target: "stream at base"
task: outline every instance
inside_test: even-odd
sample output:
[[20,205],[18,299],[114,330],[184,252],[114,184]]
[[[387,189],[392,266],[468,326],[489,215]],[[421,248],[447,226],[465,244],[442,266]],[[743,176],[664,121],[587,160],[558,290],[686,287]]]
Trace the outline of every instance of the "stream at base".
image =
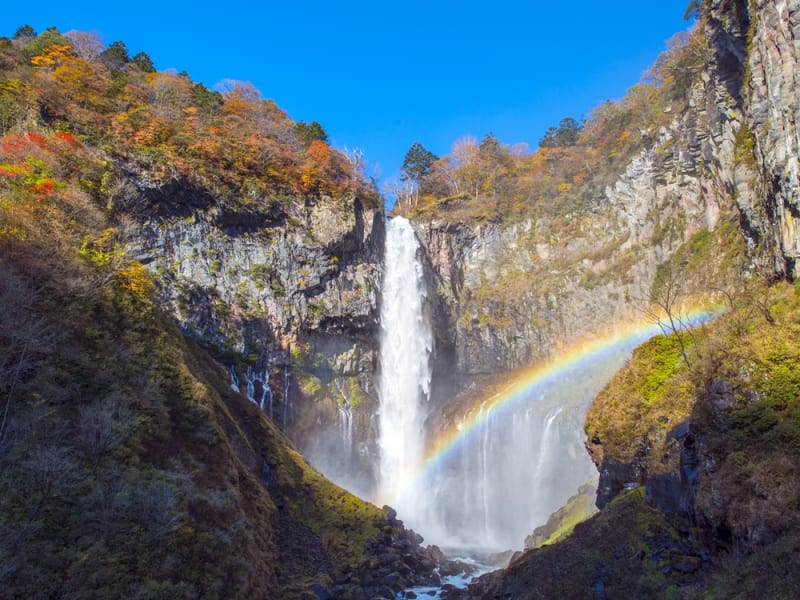
[[434,586],[427,585],[411,587],[396,595],[396,600],[416,599],[440,599],[445,598],[448,591],[466,589],[473,579],[487,573],[505,567],[506,561],[492,561],[490,557],[478,555],[468,556],[444,549],[445,554],[451,560],[467,568],[461,572],[454,574],[441,574],[441,584]]

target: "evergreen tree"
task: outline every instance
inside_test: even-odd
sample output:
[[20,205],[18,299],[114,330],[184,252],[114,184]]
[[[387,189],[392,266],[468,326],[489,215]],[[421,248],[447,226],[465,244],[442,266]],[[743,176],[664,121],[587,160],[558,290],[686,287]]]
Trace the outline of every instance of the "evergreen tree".
[[299,120],[294,126],[295,135],[300,142],[304,147],[308,147],[314,141],[328,142],[328,135],[319,122],[315,121],[308,123]]
[[122,70],[130,60],[127,49],[124,43],[125,42],[117,41],[112,43],[109,47],[100,54],[102,61],[110,68],[116,70]]
[[560,122],[558,128],[554,127],[550,127],[545,134],[539,141],[539,147],[563,147],[576,145],[583,126],[580,122],[571,117],[565,117]]
[[432,165],[439,158],[429,151],[419,142],[415,141],[406,153],[401,169],[402,171],[401,180],[407,182],[418,184],[423,177],[428,174]]
[[146,73],[154,73],[156,70],[154,65],[150,57],[144,52],[139,52],[132,58],[130,62],[134,64],[142,71]]
[[31,25],[27,24],[18,28],[13,37],[16,40],[22,38],[34,38],[38,35]]

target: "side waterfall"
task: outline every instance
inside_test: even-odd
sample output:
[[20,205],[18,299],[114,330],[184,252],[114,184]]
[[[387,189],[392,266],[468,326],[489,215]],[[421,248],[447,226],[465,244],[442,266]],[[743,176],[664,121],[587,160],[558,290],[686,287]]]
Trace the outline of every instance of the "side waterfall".
[[418,498],[404,494],[401,504],[395,499],[418,469],[423,457],[425,433],[423,428],[429,394],[431,376],[430,357],[432,350],[432,328],[424,310],[425,290],[422,265],[418,259],[419,242],[409,222],[400,216],[387,223],[381,317],[381,347],[379,401],[379,461],[378,502],[393,502],[403,518],[412,519],[419,509]]
[[525,537],[575,494],[579,486],[596,476],[596,471],[583,447],[583,418],[591,400],[624,361],[623,354],[564,375],[563,379],[539,387],[513,411],[494,411],[485,406],[477,407],[478,419],[469,437],[452,449],[436,468],[422,472],[405,493],[415,500],[415,515],[400,513],[401,517],[424,536],[427,542],[436,544],[451,551],[497,551],[522,548]]

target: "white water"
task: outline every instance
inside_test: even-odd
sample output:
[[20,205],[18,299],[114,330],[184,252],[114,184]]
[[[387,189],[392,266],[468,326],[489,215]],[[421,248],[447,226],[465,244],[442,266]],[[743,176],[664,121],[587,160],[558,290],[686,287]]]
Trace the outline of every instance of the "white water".
[[[425,313],[425,290],[422,266],[418,259],[419,242],[409,222],[400,216],[387,223],[384,276],[382,292],[380,381],[379,394],[379,439],[378,502],[392,502],[419,468],[423,457],[424,433],[423,427],[427,406],[431,376],[430,357],[432,350],[432,333],[430,322]],[[394,507],[403,515],[409,518],[417,512],[419,498],[406,494]]]
[[344,449],[344,459],[349,462],[351,460],[353,451],[353,419],[351,407],[348,403],[338,405],[340,433]]
[[[583,447],[582,419],[590,399],[620,365],[616,360],[610,365],[598,365],[600,373],[587,369],[569,375],[564,382],[538,388],[527,401],[506,412],[481,407],[477,427],[433,470],[422,469],[426,443],[425,420],[431,376],[432,331],[425,313],[425,290],[422,266],[418,259],[419,244],[409,222],[397,217],[387,224],[381,322],[381,374],[380,385],[378,487],[376,502],[391,504],[406,524],[422,534],[428,542],[452,549],[497,551],[522,548],[524,538],[576,493],[579,486],[596,472]],[[340,413],[343,437],[347,438],[347,416]]]
[[522,548],[526,537],[577,492],[579,486],[597,474],[584,448],[583,418],[591,400],[622,363],[629,349],[621,353],[565,374],[559,381],[536,386],[525,399],[503,411],[480,406],[477,422],[465,436],[431,467],[419,474],[395,504],[401,519],[425,537],[426,542],[436,544],[450,552],[475,551],[491,552]]

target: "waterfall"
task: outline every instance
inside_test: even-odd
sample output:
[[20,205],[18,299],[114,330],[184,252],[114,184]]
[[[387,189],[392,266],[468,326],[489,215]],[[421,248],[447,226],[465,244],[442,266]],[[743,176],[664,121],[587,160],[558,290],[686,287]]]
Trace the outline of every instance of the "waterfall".
[[525,537],[575,494],[579,486],[597,473],[583,447],[583,417],[590,401],[625,359],[622,354],[564,374],[563,378],[538,385],[512,411],[493,408],[488,402],[476,408],[475,423],[458,444],[438,461],[435,469],[426,470],[416,479],[413,512],[398,510],[405,522],[421,533],[428,542],[453,551],[461,550],[496,551],[521,548]]
[[251,367],[247,367],[247,368],[244,374],[246,383],[246,391],[245,395],[251,402],[258,403],[255,399],[255,387],[256,375]]
[[[253,368],[248,366],[243,374],[246,382],[245,395],[250,401],[258,405],[262,412],[268,411],[269,418],[273,419],[273,396],[270,384],[270,371],[266,366],[263,374],[256,372]],[[240,383],[234,367],[230,367],[230,371],[232,381],[231,386],[235,391],[240,392]],[[256,382],[261,385],[260,395],[256,398]]]
[[380,450],[378,492],[379,502],[396,502],[396,507],[405,518],[410,518],[420,509],[413,495],[404,494],[402,498],[398,497],[420,465],[423,455],[425,434],[423,427],[431,377],[430,356],[432,349],[432,330],[424,309],[425,289],[422,266],[418,259],[419,242],[409,222],[400,216],[387,223],[382,296],[381,321],[381,342],[379,402],[379,446]]
[[339,423],[342,441],[344,449],[344,458],[349,461],[352,457],[353,441],[353,427],[352,412],[349,403],[338,404],[339,418]]
[[[377,504],[390,503],[407,525],[422,533],[428,542],[450,549],[501,550],[522,547],[524,538],[558,508],[596,471],[583,449],[582,417],[587,405],[584,389],[588,386],[596,393],[614,370],[598,364],[599,374],[588,368],[565,375],[563,380],[538,387],[516,411],[496,411],[489,403],[480,407],[476,425],[458,446],[441,459],[434,470],[422,469],[427,440],[425,429],[431,373],[432,330],[425,309],[426,293],[418,241],[408,220],[396,217],[387,224],[381,315],[381,342],[378,429],[379,450]],[[340,427],[347,426],[347,417],[340,411]]]
[[231,388],[238,393],[240,390],[239,380],[234,366],[229,367],[229,371],[231,378]]

